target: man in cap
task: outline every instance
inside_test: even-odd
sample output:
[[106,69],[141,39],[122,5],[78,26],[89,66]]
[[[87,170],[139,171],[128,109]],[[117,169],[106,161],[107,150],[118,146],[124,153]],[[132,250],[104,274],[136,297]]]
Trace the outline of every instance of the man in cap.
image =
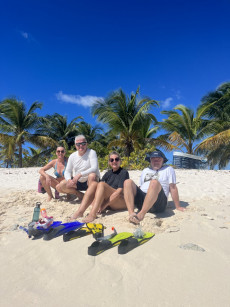
[[[127,179],[124,183],[124,196],[128,211],[129,211],[129,220],[131,223],[138,224],[143,220],[146,213],[148,212],[153,213],[162,212],[166,209],[167,203],[167,199],[170,191],[170,193],[175,204],[177,210],[184,211],[184,208],[180,206],[178,190],[176,184],[176,178],[174,169],[171,167],[163,164],[168,161],[164,154],[161,151],[157,150],[150,153],[146,160],[150,161],[150,167],[143,169],[140,179],[140,187],[137,186],[131,179]],[[137,214],[133,211],[136,206],[140,210]]]

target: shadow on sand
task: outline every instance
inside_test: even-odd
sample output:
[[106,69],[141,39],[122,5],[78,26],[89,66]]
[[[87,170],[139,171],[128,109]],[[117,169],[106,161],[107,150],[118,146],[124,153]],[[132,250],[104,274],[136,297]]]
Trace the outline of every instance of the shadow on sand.
[[[167,207],[165,211],[161,213],[153,213],[155,214],[157,218],[167,218],[172,216],[176,214],[174,212],[176,209],[173,201],[168,201],[168,203]],[[188,202],[180,201],[180,206],[184,208],[187,208],[185,207],[189,206],[189,203]]]
[[[169,201],[167,207],[165,211],[161,213],[153,213],[156,217],[157,218],[167,218],[172,216],[176,214],[174,212],[176,209],[173,201]],[[102,212],[101,217],[109,216],[119,212],[127,212],[127,210],[118,210],[114,211],[110,209],[107,209],[106,212]],[[181,207],[185,208],[190,205],[189,204],[188,202],[180,201],[180,203]]]

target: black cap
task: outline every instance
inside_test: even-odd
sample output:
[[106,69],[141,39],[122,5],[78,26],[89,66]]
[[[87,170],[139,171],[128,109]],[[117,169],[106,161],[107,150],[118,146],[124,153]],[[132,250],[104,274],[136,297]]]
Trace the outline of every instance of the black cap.
[[168,160],[162,152],[158,150],[157,150],[155,151],[154,151],[150,153],[146,156],[146,160],[150,162],[150,159],[155,157],[159,157],[163,158],[163,163],[166,163]]

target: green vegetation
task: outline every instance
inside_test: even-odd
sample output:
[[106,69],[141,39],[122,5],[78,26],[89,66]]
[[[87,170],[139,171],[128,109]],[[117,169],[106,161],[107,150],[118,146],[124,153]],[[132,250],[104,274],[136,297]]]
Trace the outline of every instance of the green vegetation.
[[212,132],[211,136],[204,139],[198,147],[198,152],[207,156],[211,169],[217,164],[220,169],[226,167],[230,160],[230,83],[224,83],[215,91],[210,93],[202,98],[201,103],[202,106],[208,106],[206,114],[211,126]]
[[41,109],[42,103],[34,102],[27,112],[24,102],[18,101],[13,98],[2,100],[0,106],[0,141],[4,148],[5,152],[7,154],[6,159],[12,165],[15,160],[14,154],[18,155],[18,166],[22,168],[23,145],[27,142],[37,146],[47,146],[48,144],[52,144],[52,140],[48,137],[36,134],[36,129],[39,127],[40,119],[35,110],[37,109]]
[[143,145],[143,141],[146,137],[151,123],[156,124],[157,120],[153,114],[149,113],[150,108],[153,106],[158,106],[158,102],[147,97],[141,99],[139,96],[139,87],[135,94],[131,94],[129,98],[121,89],[113,92],[103,101],[99,101],[92,107],[92,114],[98,117],[98,120],[105,124],[108,124],[111,134],[119,136],[108,144],[109,148],[116,147],[120,147],[124,149],[124,155],[129,157],[132,152],[136,149],[140,149]]
[[171,144],[175,146],[175,149],[181,150],[185,149],[186,153],[191,154],[196,154],[197,148],[200,145],[195,145],[197,141],[199,141],[203,139],[205,135],[209,135],[211,133],[210,122],[203,118],[204,115],[208,106],[203,106],[198,108],[195,117],[194,111],[190,108],[188,108],[183,105],[177,105],[173,111],[163,111],[160,113],[168,115],[168,118],[163,121],[160,124],[163,129],[169,133],[162,135],[161,134],[161,138],[166,140]]
[[[160,112],[168,117],[159,123],[153,113],[153,108],[159,106],[158,102],[148,97],[140,97],[139,89],[128,97],[121,89],[113,92],[103,100],[96,102],[92,108],[92,115],[97,117],[97,120],[108,127],[106,132],[98,125],[92,126],[79,116],[68,122],[67,117],[59,114],[48,115],[41,117],[36,113],[37,109],[42,109],[42,103],[34,102],[27,112],[25,103],[14,98],[9,98],[0,102],[0,156],[1,166],[7,167],[38,166],[44,165],[47,161],[55,157],[55,151],[57,144],[65,147],[68,155],[75,151],[74,142],[74,137],[79,134],[85,135],[89,143],[89,147],[97,151],[101,171],[108,167],[108,155],[110,151],[115,150],[120,153],[122,160],[122,165],[128,169],[142,169],[149,164],[145,160],[146,154],[156,148],[160,148],[166,151],[179,150],[192,154],[201,154],[207,156],[210,167],[217,165],[220,169],[225,167],[230,161],[230,82],[223,84],[215,91],[209,93],[203,97],[197,111],[182,105],[177,105],[173,110]],[[25,143],[34,145],[25,149]],[[158,131],[159,137],[154,137]]]
[[48,115],[40,119],[41,123],[37,131],[38,134],[50,137],[54,141],[52,146],[51,144],[50,147],[51,151],[55,149],[57,145],[61,145],[65,147],[66,149],[70,149],[74,144],[74,138],[77,133],[78,133],[77,126],[77,120],[83,118],[80,116],[74,118],[69,124],[67,118],[68,117],[55,113],[52,115]]

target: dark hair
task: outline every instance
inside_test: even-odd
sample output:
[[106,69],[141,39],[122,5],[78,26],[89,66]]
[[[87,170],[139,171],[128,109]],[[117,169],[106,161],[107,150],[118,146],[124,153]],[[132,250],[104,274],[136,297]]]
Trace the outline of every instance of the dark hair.
[[64,149],[66,153],[65,147],[62,145],[57,145],[56,149],[56,151],[58,147],[60,147],[64,148]]

